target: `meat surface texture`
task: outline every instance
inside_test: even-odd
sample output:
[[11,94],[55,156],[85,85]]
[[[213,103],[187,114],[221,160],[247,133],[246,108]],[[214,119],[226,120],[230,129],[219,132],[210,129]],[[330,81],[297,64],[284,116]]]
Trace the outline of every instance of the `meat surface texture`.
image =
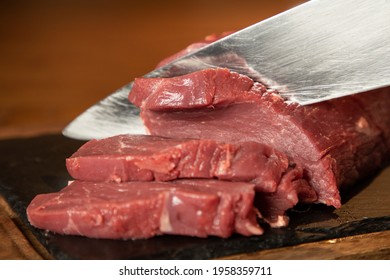
[[78,149],[66,162],[67,169],[70,175],[75,179],[87,181],[125,182],[130,181],[167,181],[179,178],[206,178],[211,179],[216,178],[224,180],[248,182],[255,183],[257,191],[270,192],[275,192],[285,172],[290,168],[287,156],[266,145],[254,142],[248,142],[237,144],[232,144],[204,139],[178,139],[144,135],[120,135],[100,140],[91,140]]
[[390,129],[390,107],[389,88],[381,89],[311,105],[303,106],[288,103],[276,92],[267,90],[265,86],[252,80],[248,77],[220,68],[203,70],[172,78],[137,78],[128,99],[141,108],[141,116],[149,132],[154,135],[176,138],[204,138],[236,143],[251,141],[265,144],[285,153],[296,163],[303,167],[305,177],[318,195],[317,201],[340,208],[341,202],[339,188],[350,185],[378,170],[389,159]]
[[205,237],[211,235],[225,238],[237,233],[244,235],[260,235],[264,232],[257,222],[257,212],[253,206],[254,194],[254,185],[249,183],[235,182],[227,182],[216,180],[176,180],[172,182],[137,182],[117,183],[74,181],[57,193],[41,194],[35,197],[27,209],[28,219],[33,226],[61,234],[85,236],[95,238],[124,239],[141,239],[163,234],[172,234]]
[[[317,197],[314,191],[303,178],[303,170],[297,165],[289,161],[286,155],[266,145],[254,142],[246,142],[231,144],[213,140],[201,139],[168,138],[155,136],[141,135],[120,135],[100,140],[91,140],[78,149],[66,162],[68,172],[74,179],[86,181],[105,182],[150,181],[168,181],[185,178],[198,179],[217,179],[226,181],[254,183],[257,195],[262,197],[259,206],[260,212],[264,211],[263,218],[274,227],[287,226],[288,218],[285,212],[299,202],[314,202]],[[278,200],[273,199],[278,196]],[[298,197],[303,197],[299,201]]]

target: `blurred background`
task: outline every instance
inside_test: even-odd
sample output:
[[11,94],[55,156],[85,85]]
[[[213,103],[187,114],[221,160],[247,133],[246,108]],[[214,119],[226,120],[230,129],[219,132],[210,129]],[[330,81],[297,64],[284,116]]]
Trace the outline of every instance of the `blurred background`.
[[23,137],[47,133],[59,133],[74,118],[83,111],[123,85],[148,72],[162,59],[180,50],[195,41],[203,39],[206,35],[240,29],[281,12],[304,2],[298,0],[258,1],[242,0],[187,0],[143,1],[105,0],[52,0],[1,0],[0,5],[0,138]]

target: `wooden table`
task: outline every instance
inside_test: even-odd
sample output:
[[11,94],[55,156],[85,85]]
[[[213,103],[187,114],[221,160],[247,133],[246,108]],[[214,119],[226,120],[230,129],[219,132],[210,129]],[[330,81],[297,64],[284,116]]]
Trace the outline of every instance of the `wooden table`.
[[[223,0],[213,1],[198,0],[176,1],[106,1],[102,0],[68,1],[26,1],[1,1],[0,8],[0,138],[19,138],[51,133],[60,133],[63,127],[84,110],[114,90],[137,77],[149,72],[159,60],[202,38],[208,34],[240,29],[305,1],[291,0],[269,1],[252,1],[248,0],[236,1]],[[390,231],[380,232],[312,243],[286,248],[236,256],[228,258],[282,259],[390,258]],[[0,259],[47,259],[51,257],[39,243],[25,230],[23,225],[4,199],[0,196]]]

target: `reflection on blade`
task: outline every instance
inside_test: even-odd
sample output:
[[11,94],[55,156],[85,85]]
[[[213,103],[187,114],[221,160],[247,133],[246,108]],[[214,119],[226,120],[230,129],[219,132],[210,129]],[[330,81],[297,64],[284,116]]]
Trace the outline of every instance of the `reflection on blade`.
[[133,83],[130,84],[123,87],[108,97],[89,109],[79,116],[63,130],[63,134],[68,137],[81,140],[99,139],[119,134],[129,133],[136,134],[146,134],[145,128],[139,116],[139,109],[128,101],[128,94]]

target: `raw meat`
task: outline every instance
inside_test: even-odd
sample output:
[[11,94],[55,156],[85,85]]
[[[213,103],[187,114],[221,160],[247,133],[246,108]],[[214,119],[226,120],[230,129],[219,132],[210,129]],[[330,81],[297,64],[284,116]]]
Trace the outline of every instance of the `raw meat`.
[[340,208],[341,202],[339,188],[350,185],[378,170],[389,159],[390,127],[390,109],[389,87],[369,92],[319,103],[314,105],[302,106],[287,103],[277,92],[267,90],[264,85],[254,82],[250,78],[231,72],[226,69],[206,69],[178,77],[168,78],[137,78],[128,99],[141,108],[141,115],[149,132],[154,135],[176,138],[188,137],[213,139],[236,143],[248,141],[263,143],[285,153],[296,163],[304,167],[304,176],[317,193],[319,202]]
[[282,177],[290,167],[288,159],[285,155],[265,145],[254,142],[247,142],[239,144],[231,144],[204,139],[177,139],[144,135],[118,135],[109,138],[98,140],[91,140],[79,148],[66,162],[68,172],[75,179],[89,181],[125,182],[130,181],[166,181],[181,178],[216,178],[226,180],[251,182],[255,184],[258,191],[269,192],[275,192]]
[[264,212],[263,218],[274,227],[287,226],[288,218],[284,212],[299,202],[314,202],[317,198],[316,192],[303,180],[303,169],[288,160],[287,156],[266,145],[254,142],[243,142],[239,144],[232,144],[203,139],[177,139],[144,135],[119,135],[105,139],[88,141],[66,161],[68,172],[75,179],[87,181],[106,182],[147,181],[167,181],[182,178],[200,178],[247,182],[253,183],[260,199],[259,210]]
[[253,206],[254,193],[254,185],[249,183],[220,181],[216,180],[176,180],[172,182],[139,182],[117,183],[74,181],[57,193],[43,194],[36,196],[27,208],[28,219],[33,226],[61,234],[78,235],[96,238],[125,239],[140,239],[162,234],[172,234],[205,237],[212,235],[226,238],[235,233],[246,235],[261,235],[263,231],[256,222],[257,212]]

